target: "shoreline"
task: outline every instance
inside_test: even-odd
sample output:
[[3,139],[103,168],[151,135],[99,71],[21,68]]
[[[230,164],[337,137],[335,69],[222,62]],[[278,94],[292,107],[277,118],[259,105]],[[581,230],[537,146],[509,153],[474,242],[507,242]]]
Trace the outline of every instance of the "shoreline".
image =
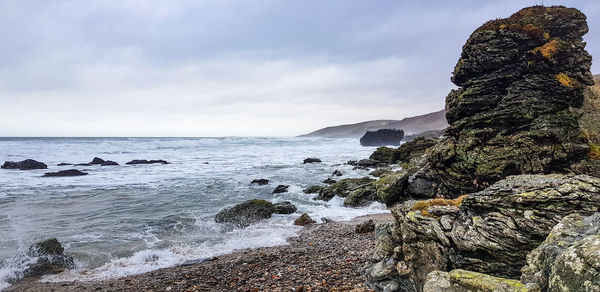
[[240,250],[191,265],[181,265],[119,278],[95,281],[39,282],[40,278],[27,279],[9,287],[4,291],[174,291],[350,291],[372,291],[366,285],[363,271],[366,265],[370,263],[371,254],[375,243],[373,232],[358,234],[354,232],[354,226],[371,219],[376,223],[394,221],[391,213],[359,216],[348,221],[342,221],[314,224],[306,226],[300,231],[298,236],[287,239],[287,245]]

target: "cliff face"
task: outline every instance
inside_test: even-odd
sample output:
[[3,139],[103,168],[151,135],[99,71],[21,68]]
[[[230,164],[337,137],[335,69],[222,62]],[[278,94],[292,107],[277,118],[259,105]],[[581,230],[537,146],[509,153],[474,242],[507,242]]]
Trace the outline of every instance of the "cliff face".
[[447,118],[450,125],[446,132],[447,138],[433,148],[429,156],[427,170],[423,172],[422,179],[430,182],[430,189],[423,192],[454,196],[479,190],[509,175],[522,174],[568,172],[573,163],[586,158],[590,149],[586,133],[579,123],[584,102],[584,91],[594,82],[590,71],[591,57],[586,51],[582,37],[588,30],[585,15],[573,8],[536,6],[523,9],[508,18],[490,21],[474,31],[464,46],[462,54],[454,70],[452,80],[459,88],[450,92],[446,99]]

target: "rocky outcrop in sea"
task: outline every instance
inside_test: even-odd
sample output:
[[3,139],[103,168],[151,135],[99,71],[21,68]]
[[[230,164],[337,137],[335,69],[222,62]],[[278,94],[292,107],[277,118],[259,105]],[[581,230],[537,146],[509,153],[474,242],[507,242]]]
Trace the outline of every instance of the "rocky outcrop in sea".
[[404,131],[399,129],[381,129],[374,131],[367,131],[360,139],[360,144],[363,146],[374,146],[395,145],[399,145],[404,136]]

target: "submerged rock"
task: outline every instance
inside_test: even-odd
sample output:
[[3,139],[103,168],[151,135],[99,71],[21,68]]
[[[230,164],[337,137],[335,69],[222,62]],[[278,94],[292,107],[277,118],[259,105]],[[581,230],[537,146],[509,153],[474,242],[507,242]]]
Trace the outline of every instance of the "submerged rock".
[[70,166],[74,164],[71,163],[58,163],[57,166]]
[[106,161],[102,159],[97,157],[94,157],[92,161],[88,164],[95,165],[100,165],[104,163]]
[[108,160],[103,162],[102,161],[101,166],[119,166],[119,164],[118,163],[113,161]]
[[268,179],[255,179],[251,181],[251,184],[266,185],[270,182],[269,181]]
[[367,131],[360,139],[360,144],[363,146],[376,146],[395,145],[399,145],[404,136],[404,131],[397,129],[381,129],[376,131]]
[[89,174],[76,169],[70,169],[68,170],[64,170],[56,172],[50,172],[46,173],[41,177],[62,177],[81,176]]
[[133,160],[126,163],[128,165],[146,164],[168,164],[170,163],[164,160]]
[[294,225],[305,226],[307,225],[316,223],[308,214],[304,213],[301,216],[294,221]]
[[274,213],[279,214],[291,214],[297,211],[297,207],[290,202],[289,201],[285,201],[279,203],[273,204],[274,209]]
[[5,163],[0,167],[3,169],[15,169],[24,170],[43,169],[47,169],[47,165],[41,162],[36,161],[31,159],[27,159],[19,162],[5,161]]
[[263,200],[258,200],[249,200],[229,208],[227,208],[219,212],[214,218],[216,223],[229,223],[239,227],[245,227],[264,219],[269,219],[275,211],[274,205],[270,202]]
[[272,192],[272,194],[283,193],[288,191],[289,185],[278,185]]
[[316,163],[318,163],[323,162],[318,158],[306,158],[305,160],[304,158],[303,164]]
[[323,187],[322,186],[312,185],[314,186],[310,186],[307,188],[302,190],[304,194],[305,193],[308,194],[317,193],[323,189]]

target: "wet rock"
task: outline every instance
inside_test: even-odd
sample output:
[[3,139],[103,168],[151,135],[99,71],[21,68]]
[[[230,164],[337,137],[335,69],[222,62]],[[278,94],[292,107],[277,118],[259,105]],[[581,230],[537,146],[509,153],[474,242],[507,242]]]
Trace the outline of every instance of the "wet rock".
[[347,196],[344,201],[343,205],[346,207],[354,207],[367,206],[371,204],[372,202],[376,201],[376,191],[373,185],[353,191],[349,194]]
[[315,199],[329,201],[335,196],[346,197],[352,193],[361,189],[371,190],[375,191],[373,183],[375,180],[368,177],[364,177],[362,178],[352,178],[342,179],[338,181],[333,183],[329,186],[323,188],[315,198]]
[[308,214],[304,213],[301,216],[294,221],[294,225],[303,226],[316,223]]
[[270,182],[269,181],[268,179],[255,179],[251,181],[251,184],[266,185]]
[[[600,290],[600,243],[600,213],[596,213],[587,217],[578,214],[572,214],[563,218],[551,231],[543,243],[527,255],[527,264],[522,269],[521,281],[532,291],[576,291],[578,287],[587,287],[591,291]],[[588,237],[591,242],[597,239],[598,243],[589,245],[585,241]],[[587,254],[597,253],[598,256],[586,258]]]
[[318,193],[324,187],[320,186],[315,185],[311,186],[307,187],[309,188],[303,189],[303,193],[310,194],[314,193]]
[[369,173],[369,175],[376,177],[381,177],[386,175],[392,173],[392,170],[388,169],[380,168],[381,169],[377,169]]
[[333,184],[337,182],[337,181],[331,178],[327,178],[321,182],[324,182],[322,183],[329,184]]
[[71,163],[58,163],[57,166],[70,166],[74,164]]
[[382,129],[375,131],[367,131],[360,139],[360,144],[363,146],[373,146],[396,145],[400,145],[401,140],[404,136],[404,131],[397,129]]
[[386,165],[378,161],[371,159],[363,159],[358,161],[351,165],[355,166],[355,169],[367,169],[381,167],[386,166]]
[[43,169],[47,169],[47,165],[41,162],[36,161],[31,159],[27,159],[19,162],[5,161],[5,163],[0,167],[3,169],[15,169],[24,170]]
[[73,258],[63,254],[64,249],[57,239],[53,238],[48,240],[36,243],[29,248],[28,254],[33,257],[37,257],[38,259],[36,263],[32,264],[25,269],[22,275],[22,278],[33,277],[38,277],[43,275],[60,273],[68,269],[72,269],[75,267]]
[[148,164],[168,164],[170,163],[164,160],[133,160],[126,163],[128,165]]
[[275,208],[273,204],[264,200],[249,200],[229,208],[227,208],[219,212],[214,218],[216,223],[228,223],[240,227],[245,227],[264,219],[270,218],[275,211]]
[[70,169],[68,170],[64,170],[56,172],[50,172],[46,173],[41,177],[64,177],[81,176],[89,174],[76,169]]
[[316,158],[306,158],[305,160],[304,158],[303,164],[315,163],[319,163],[322,162],[320,159]]
[[100,165],[104,163],[106,161],[102,159],[97,157],[94,157],[92,161],[88,164],[95,165]]
[[92,164],[88,163],[81,163],[77,164],[74,164],[74,166],[92,166]]
[[450,272],[434,271],[427,276],[427,280],[423,288],[423,292],[465,292],[469,291],[492,292],[527,292],[528,290],[525,286],[517,280],[501,278],[495,277],[480,273],[458,269]]
[[291,214],[297,211],[297,207],[290,202],[289,201],[285,201],[279,203],[273,204],[274,209],[274,213],[279,214]]
[[375,225],[373,220],[369,220],[369,221],[364,222],[355,226],[355,232],[358,233],[366,233],[373,232],[375,228]]
[[288,191],[289,185],[278,185],[272,192],[272,194],[283,193]]
[[332,174],[332,176],[341,176],[343,175],[341,171],[337,170],[334,170]]
[[107,160],[108,161],[103,161],[105,162],[101,163],[101,166],[119,166],[119,164],[118,163],[113,161]]
[[420,137],[408,142],[403,144],[398,148],[380,147],[368,158],[382,163],[390,164],[405,163],[409,163],[412,159],[420,157],[424,155],[426,150],[430,148],[440,141],[436,138],[428,138]]

